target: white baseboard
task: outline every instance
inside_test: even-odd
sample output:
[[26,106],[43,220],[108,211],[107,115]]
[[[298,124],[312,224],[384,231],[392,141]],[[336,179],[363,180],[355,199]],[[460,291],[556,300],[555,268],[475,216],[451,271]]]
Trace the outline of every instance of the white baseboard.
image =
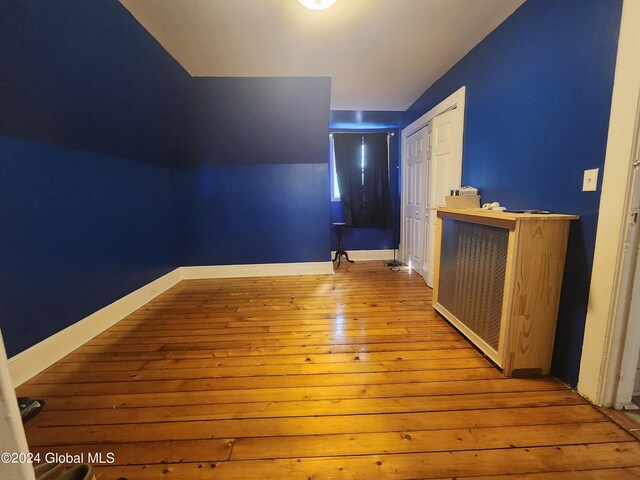
[[[356,261],[379,260],[393,260],[394,256],[394,249],[383,249],[379,250],[348,250],[349,259]],[[335,251],[332,251],[331,255],[332,259],[335,255]]]
[[322,262],[284,263],[264,264],[229,265],[209,266],[189,266],[180,268],[183,279],[233,278],[246,277],[277,276],[334,274],[332,261]]
[[14,387],[18,386],[30,379],[62,358],[144,305],[182,280],[179,267],[178,268],[110,304],[9,359],[9,369]]
[[9,359],[9,370],[14,387],[19,386],[110,327],[184,279],[228,278],[241,277],[303,275],[333,274],[333,263],[328,262],[314,262],[270,264],[208,266],[180,267],[99,310]]

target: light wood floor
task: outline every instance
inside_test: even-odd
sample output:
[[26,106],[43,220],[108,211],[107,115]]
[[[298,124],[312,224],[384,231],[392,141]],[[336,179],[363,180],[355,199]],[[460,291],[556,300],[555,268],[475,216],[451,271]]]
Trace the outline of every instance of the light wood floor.
[[98,468],[99,479],[301,479],[489,479],[516,478],[529,480],[640,479],[640,443],[576,394],[552,379],[506,379],[431,308],[431,292],[417,275],[386,270],[380,262],[361,262],[341,267],[337,275],[184,281],[19,388],[19,394],[46,399],[46,408],[26,426],[32,452],[114,452],[116,464]]

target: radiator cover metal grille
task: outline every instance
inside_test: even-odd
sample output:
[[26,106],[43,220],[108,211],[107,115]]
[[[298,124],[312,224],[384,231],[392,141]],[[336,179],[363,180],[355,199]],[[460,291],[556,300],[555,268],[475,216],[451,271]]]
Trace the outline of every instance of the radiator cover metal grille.
[[445,218],[442,223],[442,232],[438,302],[489,345],[497,351],[498,349],[504,290],[509,231],[503,228],[466,222]]

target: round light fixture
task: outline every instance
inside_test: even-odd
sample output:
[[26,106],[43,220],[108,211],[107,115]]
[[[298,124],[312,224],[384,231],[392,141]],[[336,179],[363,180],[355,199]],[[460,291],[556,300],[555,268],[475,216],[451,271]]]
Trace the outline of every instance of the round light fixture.
[[302,5],[310,9],[315,10],[323,10],[328,8],[332,6],[337,0],[298,0]]

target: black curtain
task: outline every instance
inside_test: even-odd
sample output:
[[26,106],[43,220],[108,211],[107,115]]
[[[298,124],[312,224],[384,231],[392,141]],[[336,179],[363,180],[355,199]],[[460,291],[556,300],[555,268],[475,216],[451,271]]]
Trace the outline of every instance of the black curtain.
[[[336,171],[345,222],[348,226],[361,227],[392,227],[392,214],[389,184],[388,148],[387,133],[369,133],[365,134],[351,133],[333,133]],[[364,168],[362,163],[364,153]]]

